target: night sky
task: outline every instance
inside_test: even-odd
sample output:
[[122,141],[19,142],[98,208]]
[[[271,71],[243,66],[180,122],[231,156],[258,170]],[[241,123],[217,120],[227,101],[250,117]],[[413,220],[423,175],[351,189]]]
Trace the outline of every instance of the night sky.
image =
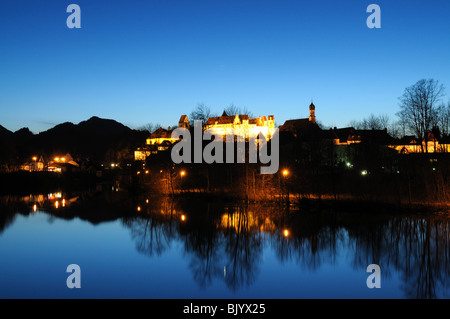
[[[270,1],[220,0],[197,1],[185,0],[174,1],[54,0],[39,1],[3,0],[0,6],[0,125],[14,131],[28,126],[35,134],[66,121],[77,123],[93,116],[114,119],[135,129],[147,123],[159,123],[164,126],[175,125],[181,114],[189,114],[198,103],[206,103],[216,114],[232,103],[249,110],[256,116],[273,114],[277,123],[282,124],[287,119],[308,117],[308,105],[314,100],[317,119],[325,125],[346,126],[352,120],[358,120],[373,114],[388,114],[394,119],[398,108],[398,98],[406,87],[423,78],[434,78],[447,86],[445,100],[450,99],[450,2],[446,0],[401,1],[359,0]],[[81,29],[70,29],[66,26],[67,6],[76,2],[81,8]],[[376,2],[381,8],[381,29],[368,29],[366,6]]]

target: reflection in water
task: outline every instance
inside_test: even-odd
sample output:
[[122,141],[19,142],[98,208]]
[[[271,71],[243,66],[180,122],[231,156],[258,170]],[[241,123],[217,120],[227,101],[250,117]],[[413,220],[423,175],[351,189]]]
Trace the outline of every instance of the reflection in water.
[[221,280],[232,292],[253,285],[260,275],[264,252],[268,247],[273,250],[279,263],[283,264],[294,263],[303,270],[316,273],[325,265],[335,265],[341,254],[348,256],[348,262],[356,272],[365,272],[367,265],[374,263],[381,265],[384,277],[400,276],[404,298],[449,298],[450,278],[449,215],[428,214],[424,215],[375,214],[348,212],[336,212],[329,209],[317,210],[283,210],[265,205],[246,205],[182,199],[156,198],[152,197],[134,198],[124,192],[65,194],[58,193],[23,197],[6,196],[0,198],[0,233],[13,224],[16,214],[26,215],[44,212],[55,218],[71,219],[76,217],[97,224],[105,221],[118,220],[129,230],[137,251],[150,257],[161,255],[172,249],[175,242],[181,244],[193,277],[200,287],[207,287]]

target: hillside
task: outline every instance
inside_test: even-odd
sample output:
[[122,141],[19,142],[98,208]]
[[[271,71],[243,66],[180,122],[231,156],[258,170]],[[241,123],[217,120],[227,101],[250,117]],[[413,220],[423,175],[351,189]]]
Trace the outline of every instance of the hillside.
[[4,151],[0,160],[3,161],[13,158],[18,161],[25,161],[33,156],[42,156],[46,159],[49,159],[56,155],[69,153],[75,158],[97,162],[110,161],[116,161],[132,159],[134,149],[144,143],[149,132],[134,130],[114,120],[91,117],[91,118],[78,124],[68,122],[60,124],[48,130],[35,135],[26,128],[13,133],[3,127],[0,127],[0,143]]

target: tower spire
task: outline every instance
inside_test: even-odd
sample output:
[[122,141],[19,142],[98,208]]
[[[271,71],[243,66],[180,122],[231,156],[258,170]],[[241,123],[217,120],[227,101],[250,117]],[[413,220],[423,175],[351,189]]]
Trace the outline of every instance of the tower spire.
[[311,99],[311,103],[309,107],[309,121],[315,124],[316,123],[315,110],[315,105],[314,105],[312,100]]

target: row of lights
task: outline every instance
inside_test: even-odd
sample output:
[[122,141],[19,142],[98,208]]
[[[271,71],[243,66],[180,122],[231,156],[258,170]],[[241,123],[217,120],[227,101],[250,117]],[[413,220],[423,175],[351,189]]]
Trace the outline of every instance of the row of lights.
[[[54,160],[56,162],[65,162],[66,160],[66,158],[64,157],[55,157]],[[35,163],[37,160],[37,156],[33,156],[32,159]]]
[[[186,171],[182,170],[181,172],[180,170],[180,176],[183,177],[186,175]],[[149,174],[149,170],[145,170],[145,172],[144,170],[145,174]],[[140,175],[141,173],[141,171],[137,171],[137,175]],[[162,173],[162,170],[159,172]]]
[[[182,214],[180,217],[180,220],[184,222],[185,220],[186,222],[187,217],[186,219],[186,215]],[[141,212],[142,211],[142,207],[141,206],[137,206],[137,212]],[[148,200],[147,198],[146,201],[147,205],[149,201]]]
[[[54,202],[54,206],[57,210],[60,206],[60,204],[59,200],[57,200]],[[61,207],[65,207],[66,206],[66,202],[65,199],[62,199],[61,203]],[[37,212],[38,206],[37,208],[37,204],[34,204],[33,207],[33,212]]]
[[[285,177],[287,177],[289,175],[289,171],[286,169],[282,171],[282,175]],[[186,172],[185,170],[181,170],[179,174],[180,174],[181,178],[182,177],[186,176]],[[148,170],[144,170],[145,174],[149,174],[149,171]],[[140,175],[141,173],[141,171],[137,171],[137,175]],[[162,170],[160,170],[160,173],[162,173]]]

